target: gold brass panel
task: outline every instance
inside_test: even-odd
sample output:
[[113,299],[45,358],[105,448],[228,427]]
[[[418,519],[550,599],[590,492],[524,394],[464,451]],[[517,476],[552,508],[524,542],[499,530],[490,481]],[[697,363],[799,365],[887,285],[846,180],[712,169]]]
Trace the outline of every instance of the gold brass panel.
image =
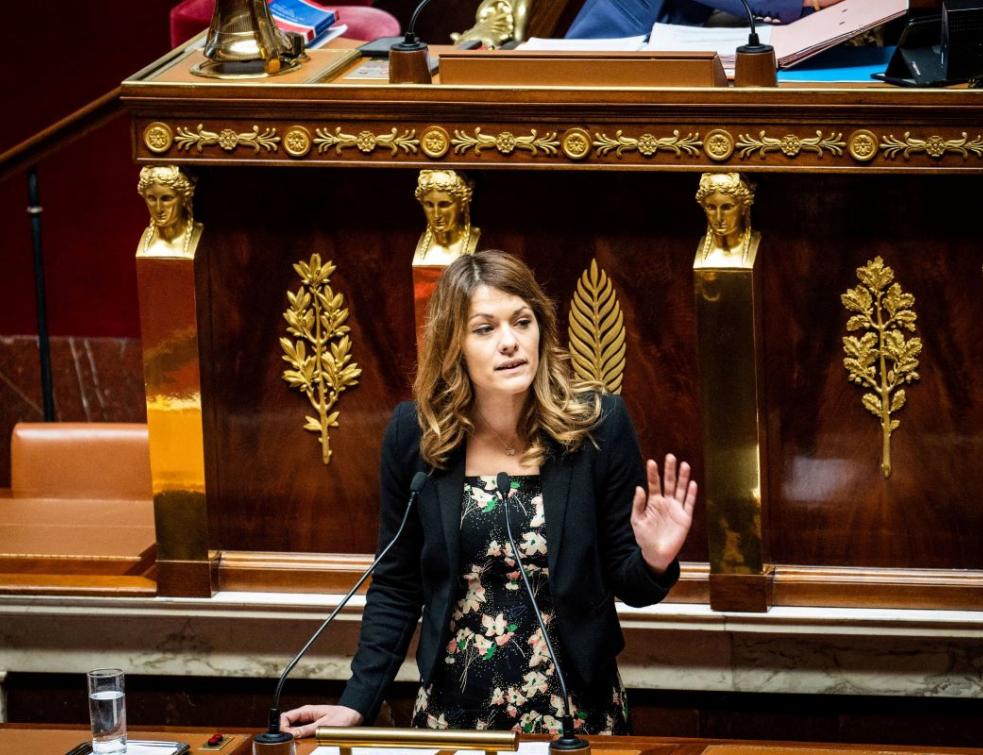
[[794,158],[802,152],[816,153],[821,159],[826,150],[835,155],[841,155],[846,145],[842,138],[842,132],[831,133],[827,136],[820,130],[815,131],[816,137],[800,137],[793,134],[787,134],[779,138],[766,136],[766,131],[762,129],[756,138],[749,134],[740,134],[736,145],[741,159],[746,159],[757,152],[761,156],[771,152],[780,152],[788,158]]
[[[317,416],[306,415],[304,429],[318,434],[323,464],[329,464],[332,453],[328,428],[338,427],[339,410],[332,411],[343,391],[357,384],[362,371],[351,358],[350,328],[345,323],[350,313],[344,306],[344,295],[331,289],[330,278],[337,268],[330,260],[322,264],[319,254],[313,253],[309,262],[300,261],[293,266],[303,282],[297,292],[286,292],[290,305],[283,315],[287,323],[287,333],[297,339],[281,338],[280,343],[284,353],[283,359],[292,368],[284,371],[282,377],[289,385],[304,394]],[[313,353],[307,354],[308,344]]]
[[519,746],[519,734],[514,731],[505,731],[403,728],[381,727],[331,727],[319,726],[314,733],[319,745],[337,745],[343,750],[358,747],[393,748],[395,752],[404,749],[414,749],[455,750],[459,749],[480,750],[487,752],[516,751]]
[[754,196],[752,187],[737,174],[706,174],[701,179],[697,199],[707,216],[706,235],[700,240],[694,262],[698,359],[704,447],[706,507],[711,574],[764,574],[765,560],[762,534],[763,490],[763,429],[759,412],[760,318],[760,285],[756,279],[756,261],[760,235],[751,231],[749,210]]
[[845,324],[848,331],[866,330],[862,337],[846,336],[842,340],[846,356],[844,363],[850,381],[867,389],[862,399],[863,406],[880,420],[882,432],[882,452],[881,469],[885,479],[891,475],[891,435],[900,426],[900,420],[890,418],[906,404],[906,392],[902,386],[918,380],[918,357],[922,350],[922,340],[916,337],[905,339],[901,329],[914,333],[917,315],[913,309],[915,296],[904,292],[894,278],[893,270],[884,264],[882,257],[878,256],[856,271],[861,285],[846,291],[840,298],[844,306],[852,315]]
[[592,259],[590,267],[580,277],[570,306],[569,327],[569,349],[575,374],[581,379],[603,383],[608,392],[620,395],[626,363],[626,342],[624,321],[620,305],[612,284],[606,273],[598,267],[596,260]]

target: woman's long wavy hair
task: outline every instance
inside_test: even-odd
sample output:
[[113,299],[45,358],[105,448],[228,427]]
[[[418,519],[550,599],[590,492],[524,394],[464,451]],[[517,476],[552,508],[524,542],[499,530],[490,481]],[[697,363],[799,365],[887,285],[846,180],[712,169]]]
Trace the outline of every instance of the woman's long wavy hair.
[[423,351],[414,386],[421,431],[421,455],[428,464],[441,469],[452,451],[462,444],[475,428],[472,416],[474,393],[466,367],[462,347],[465,336],[472,295],[482,284],[520,298],[532,309],[540,331],[538,368],[517,427],[518,436],[529,444],[521,459],[526,465],[542,464],[548,452],[548,439],[552,438],[568,451],[577,449],[600,419],[599,384],[574,381],[569,364],[569,354],[560,346],[555,307],[535,280],[531,270],[518,259],[502,251],[488,250],[458,258],[448,266],[438,284],[429,304]]

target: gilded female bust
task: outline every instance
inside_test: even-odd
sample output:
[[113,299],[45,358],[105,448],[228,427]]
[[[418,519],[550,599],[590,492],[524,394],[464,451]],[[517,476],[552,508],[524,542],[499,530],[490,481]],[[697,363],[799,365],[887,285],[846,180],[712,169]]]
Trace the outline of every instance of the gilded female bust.
[[419,239],[413,261],[413,266],[445,266],[458,257],[475,252],[481,230],[472,226],[470,218],[470,203],[472,195],[472,186],[465,178],[454,171],[446,170],[421,170],[414,195],[423,209],[427,222],[427,228]]
[[137,252],[138,256],[171,257],[192,258],[203,228],[202,224],[194,222],[192,203],[195,186],[193,181],[175,166],[147,166],[140,171],[137,190],[146,203],[150,216],[150,223],[143,233]]
[[701,267],[746,267],[752,264],[759,235],[751,232],[750,209],[754,199],[754,189],[737,173],[703,173],[695,199],[703,208],[707,221],[707,229],[698,252],[696,263]]

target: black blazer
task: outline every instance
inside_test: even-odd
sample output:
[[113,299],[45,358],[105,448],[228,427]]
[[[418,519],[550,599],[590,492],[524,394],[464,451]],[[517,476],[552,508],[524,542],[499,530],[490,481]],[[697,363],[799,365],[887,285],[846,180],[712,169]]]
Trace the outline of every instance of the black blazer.
[[[592,434],[596,445],[586,440],[578,451],[564,454],[556,444],[541,469],[550,585],[564,657],[569,659],[567,674],[574,672],[585,685],[612,663],[625,644],[614,606],[615,597],[632,606],[644,606],[660,601],[679,577],[678,562],[657,579],[645,565],[629,522],[635,485],[645,486],[644,469],[635,433],[621,398],[602,396],[602,420]],[[423,683],[428,682],[450,635],[450,621],[460,574],[459,533],[465,471],[465,449],[462,444],[449,459],[445,470],[433,470],[399,541],[377,568],[367,597],[358,649],[352,663],[352,675],[339,701],[372,721],[404,657],[422,608],[423,620],[416,658]],[[379,549],[389,542],[397,530],[405,510],[410,480],[417,471],[431,472],[419,454],[420,433],[415,405],[408,401],[397,408],[385,434],[382,451]]]

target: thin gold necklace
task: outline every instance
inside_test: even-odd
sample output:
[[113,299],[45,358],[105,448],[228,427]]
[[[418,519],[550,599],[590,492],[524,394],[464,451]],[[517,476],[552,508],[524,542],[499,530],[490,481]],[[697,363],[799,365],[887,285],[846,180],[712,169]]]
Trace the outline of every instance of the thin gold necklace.
[[513,458],[517,453],[517,448],[503,439],[501,435],[493,428],[491,424],[479,410],[476,410],[479,416],[503,447],[505,455]]

